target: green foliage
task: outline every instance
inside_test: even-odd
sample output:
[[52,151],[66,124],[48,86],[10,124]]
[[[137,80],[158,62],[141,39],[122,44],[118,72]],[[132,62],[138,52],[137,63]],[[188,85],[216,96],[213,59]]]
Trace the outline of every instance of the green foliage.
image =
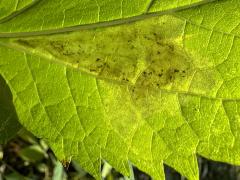
[[4,21],[13,16],[18,14],[19,13],[27,9],[27,8],[32,6],[38,0],[19,0],[21,1],[15,0],[2,0],[0,3],[0,20]]
[[[69,0],[62,1],[56,0],[44,1],[36,0],[32,2],[32,6],[22,13],[18,14],[10,18],[10,20],[5,22],[0,25],[0,32],[5,33],[11,36],[9,33],[17,32],[21,33],[25,32],[44,31],[48,31],[59,32],[64,27],[66,31],[72,29],[72,26],[85,25],[94,23],[105,22],[127,18],[134,17],[138,19],[136,16],[143,16],[143,15],[156,12],[157,13],[163,13],[166,11],[171,11],[179,9],[186,8],[211,1],[213,0],[181,0],[181,2],[175,0],[171,2],[168,0],[157,1],[151,0],[96,0],[98,1],[84,0],[80,1],[76,0],[69,1]],[[16,3],[21,1],[13,0],[5,0],[0,4],[0,8],[5,9],[5,11],[10,13],[3,13],[6,14],[14,13],[15,9],[11,7],[11,3]],[[24,0],[23,2],[27,2],[30,0]]]
[[[52,179],[55,180],[78,179],[86,179],[90,176],[79,167],[75,168],[77,163],[73,160],[68,170],[63,167],[61,163],[57,160],[53,153],[47,145],[42,139],[39,140],[30,133],[22,129],[17,136],[4,145],[0,145],[0,179],[13,180],[35,180],[44,179],[48,180]],[[92,179],[91,177],[87,179]]]
[[[221,161],[240,165],[239,104],[240,65],[238,61],[240,56],[239,45],[239,2],[235,0],[203,1],[174,1],[175,3],[168,1],[101,1],[61,1],[50,0],[39,2],[27,10],[1,23],[0,28],[1,43],[0,50],[0,72],[7,82],[12,92],[14,105],[20,122],[26,128],[37,136],[45,139],[49,144],[59,159],[66,164],[73,159],[77,160],[83,168],[92,174],[95,178],[100,179],[100,164],[103,159],[125,175],[129,175],[129,161],[156,179],[164,179],[163,163],[173,167],[189,179],[198,179],[198,169],[196,153],[213,160]],[[150,17],[155,14],[169,14],[155,17]],[[75,32],[65,32],[73,29]],[[50,9],[56,9],[53,13]]]
[[2,144],[6,143],[6,141],[12,137],[14,137],[18,131],[21,127],[18,121],[18,118],[16,113],[15,108],[12,101],[12,95],[10,90],[8,86],[2,76],[0,76],[0,144]]

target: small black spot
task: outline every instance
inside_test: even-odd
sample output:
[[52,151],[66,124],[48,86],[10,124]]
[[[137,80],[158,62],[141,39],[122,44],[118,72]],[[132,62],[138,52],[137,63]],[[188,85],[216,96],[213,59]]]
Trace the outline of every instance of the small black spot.
[[123,81],[125,81],[129,82],[129,79],[125,78],[122,78]]
[[186,73],[184,69],[182,72],[185,73]]
[[173,50],[174,52],[174,46],[172,45],[168,45],[168,46],[172,52]]
[[101,60],[100,58],[97,58],[96,61],[97,62]]
[[162,43],[158,41],[156,42],[159,46],[163,46],[163,43]]
[[64,51],[62,54],[65,56],[70,56],[76,54],[74,52],[68,51]]
[[145,35],[144,38],[148,40],[153,40],[151,38]]
[[96,72],[96,70],[94,69],[90,69],[90,72]]
[[157,82],[157,86],[160,86],[159,82],[158,84]]
[[178,69],[174,69],[175,74],[176,73],[180,71]]
[[63,42],[57,41],[50,41],[50,45],[55,49],[59,51],[63,51],[65,47],[64,46],[62,43]]
[[159,51],[157,51],[157,54],[161,54],[161,52]]
[[157,75],[160,77],[162,77],[163,74],[161,73]]

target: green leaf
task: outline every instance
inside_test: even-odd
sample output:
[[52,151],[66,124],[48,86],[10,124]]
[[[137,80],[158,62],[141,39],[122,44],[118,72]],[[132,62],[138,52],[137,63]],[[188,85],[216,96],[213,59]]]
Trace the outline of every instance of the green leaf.
[[0,144],[3,144],[7,142],[10,138],[14,137],[21,127],[18,121],[18,119],[15,108],[12,101],[12,95],[10,90],[8,86],[2,76],[0,74]]
[[54,168],[53,176],[53,180],[66,180],[67,179],[66,174],[62,165],[59,161],[57,161]]
[[2,0],[0,3],[0,21],[4,21],[13,16],[16,15],[30,7],[35,3],[38,1],[36,0]]
[[22,159],[26,161],[35,163],[40,161],[46,156],[46,152],[38,145],[32,145],[27,147],[26,147],[20,150],[19,155]]
[[14,173],[11,173],[7,175],[4,176],[4,179],[9,180],[14,180],[19,179],[30,180],[30,178],[23,176],[17,172],[12,172]]
[[[56,32],[63,31],[60,29],[69,27],[68,31],[75,28],[71,26],[88,25],[93,23],[106,22],[116,20],[120,20],[120,22],[111,22],[114,24],[133,20],[135,19],[144,18],[146,14],[159,13],[163,13],[166,11],[170,11],[187,8],[212,1],[214,0],[183,0],[179,1],[159,0],[94,0],[96,1],[88,0],[80,0],[82,1],[74,0],[71,1],[67,0],[63,1],[55,0],[50,0],[46,1],[40,0],[40,2],[36,3],[30,8],[28,8],[23,12],[5,22],[0,25],[0,32],[4,35],[8,35],[13,32],[32,32],[36,31],[37,34],[42,33],[38,31],[47,31],[52,30],[52,32]],[[1,5],[5,8],[7,8],[8,3]],[[18,0],[13,0],[9,2],[17,1]],[[54,9],[54,15],[52,14]],[[132,19],[125,19],[130,18]]]
[[239,23],[240,13],[239,11],[240,5],[238,0],[221,0],[216,3],[212,3],[215,4],[210,6],[207,4],[193,9],[189,9],[185,11],[178,12],[177,14],[188,21],[189,24],[193,24],[197,26],[200,26],[209,30],[210,31],[215,30],[213,31],[217,31],[220,33],[232,35],[238,35],[240,34],[240,30]]
[[[237,31],[232,31],[232,27],[227,25],[217,26],[211,24],[213,19],[208,17],[221,17],[217,22],[221,23],[226,15],[221,10],[229,11],[236,6],[237,0],[223,0],[196,7],[189,5],[189,9],[172,14],[146,19],[132,23],[115,26],[86,29],[68,33],[32,37],[32,33],[26,33],[29,37],[2,38],[0,50],[0,72],[7,81],[13,94],[14,104],[20,121],[26,129],[47,141],[60,160],[66,164],[73,159],[77,160],[83,168],[100,180],[100,160],[105,160],[116,169],[124,174],[129,175],[129,162],[146,172],[156,179],[164,179],[163,164],[169,165],[191,180],[198,179],[198,170],[196,153],[210,159],[240,165],[239,106],[239,77],[240,71],[238,59],[240,55],[238,48],[240,43]],[[12,28],[13,32],[22,32],[21,27],[30,26],[29,31],[35,31],[39,25],[18,16],[14,18],[18,23],[25,20],[26,24]],[[56,19],[56,24],[43,24],[43,30],[60,28],[58,16],[50,16]],[[82,24],[95,23],[100,20],[83,19]],[[100,21],[107,21],[115,19],[109,13],[102,17],[109,18]],[[168,7],[155,0],[152,5],[158,5],[162,8]],[[201,22],[194,18],[194,14],[201,18]],[[20,15],[29,16],[30,10]],[[132,11],[128,10],[129,16],[135,16]],[[115,7],[112,3],[102,7]],[[75,25],[70,21],[65,21],[70,23],[64,27]],[[239,7],[232,13],[239,14]],[[207,14],[214,9],[215,15]],[[237,25],[239,20],[235,19]]]

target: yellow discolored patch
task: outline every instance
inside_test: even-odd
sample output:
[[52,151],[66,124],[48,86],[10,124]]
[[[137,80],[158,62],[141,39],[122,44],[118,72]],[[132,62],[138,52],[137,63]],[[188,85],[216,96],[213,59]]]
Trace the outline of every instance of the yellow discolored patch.
[[185,90],[190,81],[194,71],[191,59],[182,48],[169,38],[164,37],[160,29],[162,25],[158,18],[154,18],[146,20],[117,26],[84,30],[70,33],[42,36],[27,38],[19,38],[11,40],[13,45],[34,52],[81,70],[102,79],[117,81],[121,83],[126,83],[135,87],[157,88],[166,89],[172,88],[179,90]]

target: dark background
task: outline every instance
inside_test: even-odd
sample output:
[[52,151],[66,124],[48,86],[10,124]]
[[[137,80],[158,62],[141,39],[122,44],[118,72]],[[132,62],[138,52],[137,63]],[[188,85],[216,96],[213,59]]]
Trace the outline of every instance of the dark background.
[[[65,164],[67,167],[63,167],[61,163],[57,160],[53,153],[45,142],[35,137],[27,131],[22,130],[17,137],[13,139],[4,145],[0,145],[0,180],[4,179],[5,180],[31,180],[49,180],[47,179],[60,180],[70,179],[77,180],[89,180],[94,179],[80,167],[77,162],[73,161],[69,164]],[[228,164],[210,161],[204,158],[199,157],[199,161],[200,180],[240,180],[240,167],[234,166]],[[123,176],[112,168],[109,164],[103,162],[102,169],[102,176],[104,176],[106,180],[125,180],[130,179]],[[184,180],[187,179],[181,176],[181,175],[171,168],[165,165],[166,180]],[[150,176],[133,167],[133,173],[136,180],[151,180]]]

